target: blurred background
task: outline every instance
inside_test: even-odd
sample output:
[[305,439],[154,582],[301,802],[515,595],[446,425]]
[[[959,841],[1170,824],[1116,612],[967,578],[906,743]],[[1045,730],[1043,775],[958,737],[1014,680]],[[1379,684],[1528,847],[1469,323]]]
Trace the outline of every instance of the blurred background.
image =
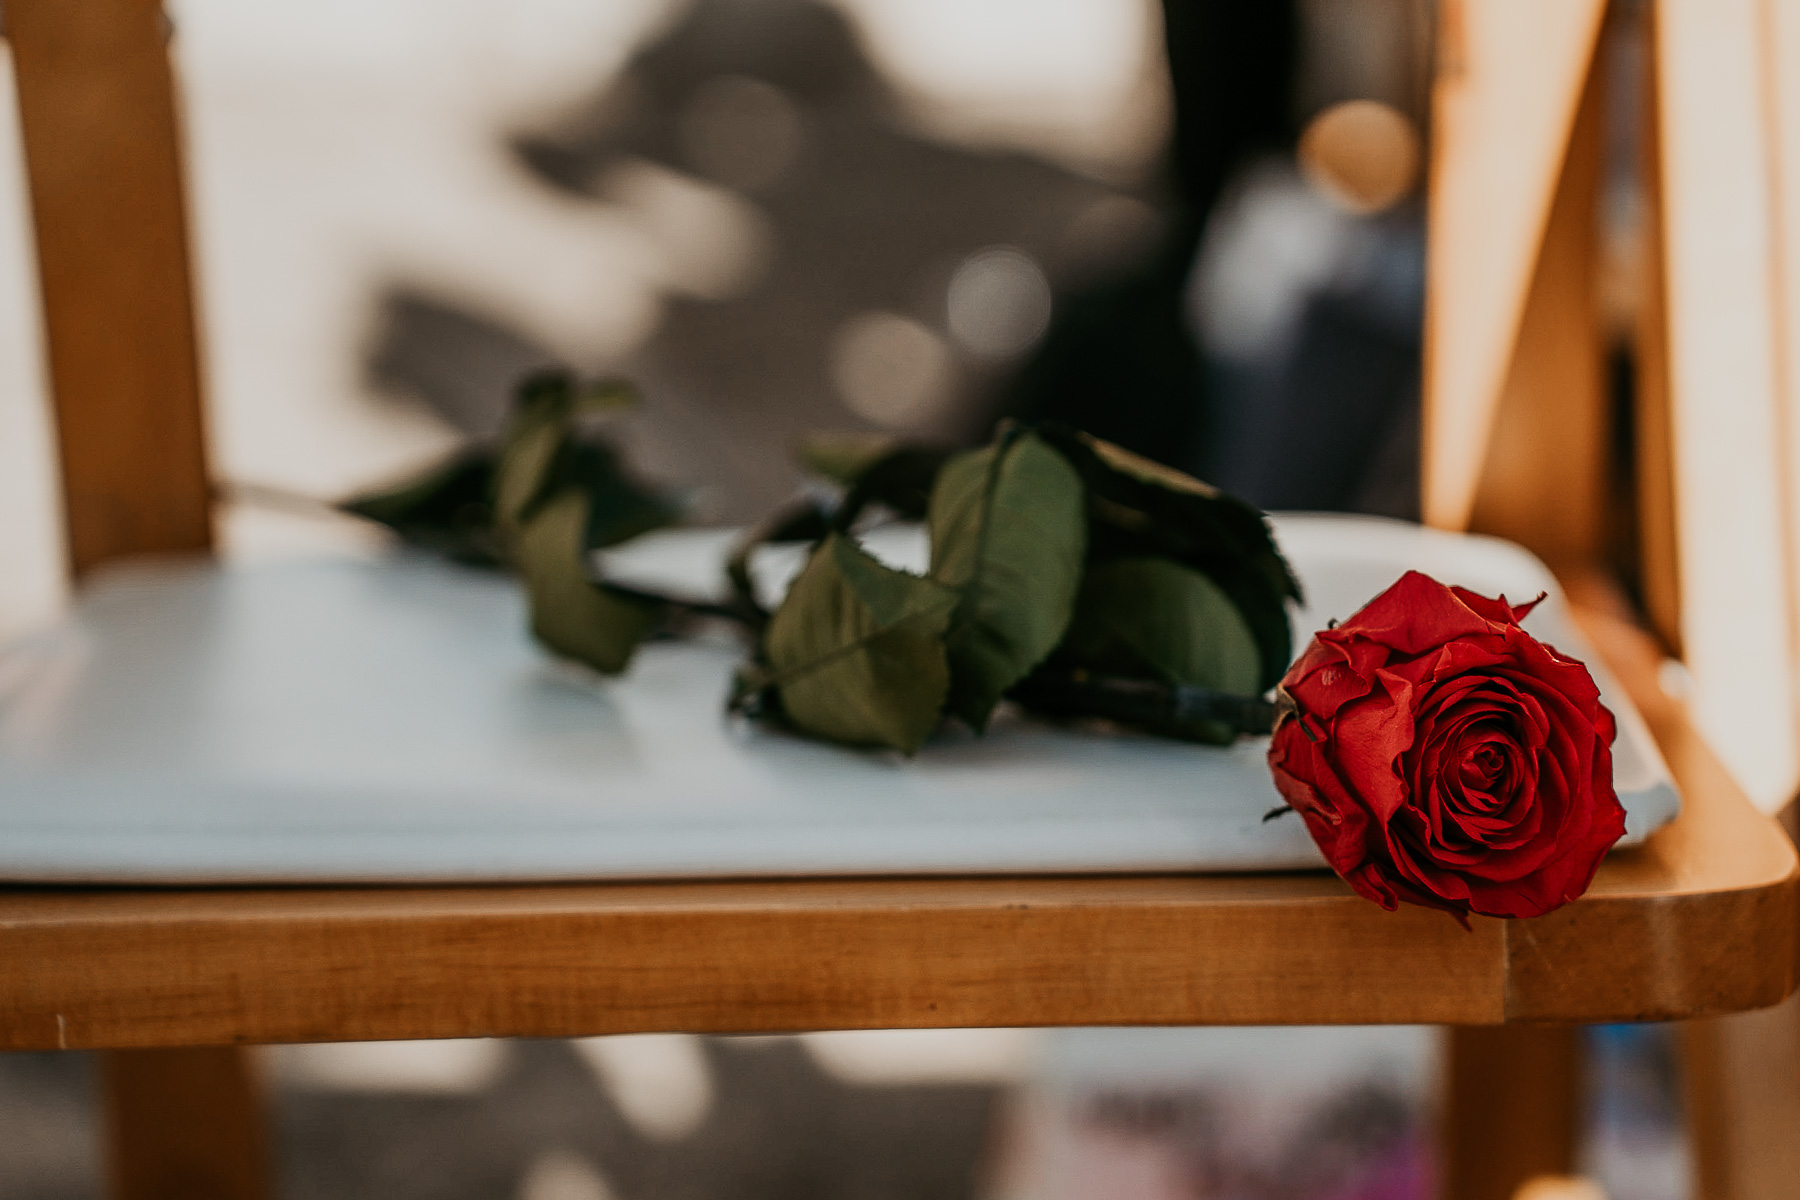
[[[1213,1200],[1430,1200],[1435,1031],[1399,1028],[959,1030],[867,1031],[764,1037],[645,1035],[564,1041],[370,1043],[266,1048],[261,1060],[272,1094],[279,1195],[289,1200],[712,1200]],[[1584,1180],[1532,1193],[1535,1200],[1676,1200],[1689,1194],[1670,1042],[1655,1025],[1591,1030]],[[103,1194],[92,1061],[85,1053],[0,1055],[0,1200],[90,1200]]]
[[[1254,6],[1206,0],[518,0],[177,0],[168,5],[185,108],[215,471],[224,487],[223,546],[234,557],[381,551],[384,535],[331,511],[335,500],[400,478],[497,429],[517,377],[552,362],[637,380],[647,400],[621,433],[635,469],[683,496],[698,523],[750,522],[798,486],[792,443],[814,429],[869,429],[940,441],[977,440],[1002,416],[1053,417],[1089,428],[1271,507],[1416,516],[1424,207],[1418,188],[1433,35],[1429,0],[1307,0]],[[675,1197],[1075,1197],[1422,1198],[1430,1194],[1431,1033],[1395,1029],[958,1031],[289,1047],[267,1051],[286,1197],[514,1197],[525,1200]],[[30,245],[9,79],[0,99],[0,636],[49,620],[65,594]],[[1688,1193],[1668,1038],[1652,1027],[1594,1031],[1587,1169],[1615,1200],[1673,1200]],[[58,1200],[99,1195],[93,1084],[83,1055],[0,1055],[0,1200]]]
[[[181,0],[169,5],[185,113],[215,474],[225,482],[227,552],[256,555],[367,541],[373,535],[309,506],[395,479],[496,428],[518,375],[550,361],[638,380],[648,403],[624,434],[637,469],[684,494],[697,522],[745,522],[789,494],[799,478],[789,449],[805,430],[867,427],[938,440],[982,438],[999,415],[1061,416],[1211,479],[1268,507],[1415,510],[1418,327],[1422,281],[1421,207],[1411,188],[1431,50],[1426,0],[1317,0],[1257,7],[1156,0],[815,0],[335,0],[317,5]],[[35,621],[58,602],[61,574],[16,126],[0,119],[0,514],[0,630]],[[1415,146],[1402,186],[1373,214],[1304,179],[1293,152],[1305,120],[1344,100],[1378,100],[1403,117]]]

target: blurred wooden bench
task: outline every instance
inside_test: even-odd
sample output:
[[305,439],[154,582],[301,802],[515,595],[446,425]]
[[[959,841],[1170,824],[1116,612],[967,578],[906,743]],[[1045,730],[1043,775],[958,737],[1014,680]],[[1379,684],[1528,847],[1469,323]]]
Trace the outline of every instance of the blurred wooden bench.
[[[1464,1200],[1508,1197],[1523,1178],[1570,1168],[1577,1108],[1573,1022],[1690,1018],[1770,1006],[1794,989],[1800,878],[1792,845],[1753,805],[1657,678],[1665,654],[1593,556],[1553,554],[1588,634],[1644,712],[1687,799],[1683,815],[1639,849],[1613,854],[1582,901],[1532,922],[1475,921],[1472,933],[1423,909],[1384,914],[1326,875],[830,880],[426,888],[0,889],[0,1048],[104,1050],[117,1196],[263,1195],[267,1158],[242,1044],[295,1041],[960,1025],[1426,1023],[1454,1026],[1446,1192]],[[5,13],[20,97],[57,418],[71,566],[76,575],[131,554],[210,551],[211,525],[178,130],[162,15],[154,0],[9,0]],[[1551,155],[1545,195],[1584,185],[1568,127],[1537,149]],[[1592,29],[1549,19],[1541,2],[1529,15],[1562,31],[1579,99],[1592,53]],[[1575,415],[1602,401],[1598,378],[1577,354],[1573,374],[1548,378]],[[1562,227],[1548,220],[1520,251],[1536,263]],[[1550,317],[1581,317],[1577,290],[1562,288]],[[1596,471],[1605,446],[1593,439],[1571,461]],[[1548,300],[1522,284],[1518,311],[1534,315]],[[1537,274],[1569,266],[1552,253]]]

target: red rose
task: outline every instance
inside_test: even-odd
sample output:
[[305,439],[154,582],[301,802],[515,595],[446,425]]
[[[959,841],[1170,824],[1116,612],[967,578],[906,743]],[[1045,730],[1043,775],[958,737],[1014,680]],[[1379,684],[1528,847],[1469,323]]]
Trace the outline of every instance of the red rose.
[[1281,682],[1283,713],[1268,754],[1277,788],[1303,819],[1331,866],[1360,894],[1392,911],[1400,899],[1464,915],[1538,916],[1576,898],[1589,886],[1601,858],[1624,831],[1624,813],[1613,789],[1610,748],[1616,727],[1586,667],[1532,638],[1517,622],[1529,611],[1409,572],[1345,623],[1318,634]]

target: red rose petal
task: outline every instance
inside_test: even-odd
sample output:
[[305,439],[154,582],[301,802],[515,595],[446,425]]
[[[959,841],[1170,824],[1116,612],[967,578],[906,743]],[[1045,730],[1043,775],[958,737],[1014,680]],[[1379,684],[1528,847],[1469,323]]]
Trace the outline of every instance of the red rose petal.
[[1296,711],[1271,740],[1270,763],[1278,787],[1302,816],[1328,860],[1357,892],[1389,908],[1401,901],[1440,908],[1458,915],[1532,916],[1567,902],[1587,888],[1605,851],[1623,832],[1624,813],[1612,788],[1610,746],[1617,728],[1585,666],[1538,642],[1517,625],[1532,607],[1442,586],[1427,576],[1410,572],[1345,623],[1316,637],[1282,681]]

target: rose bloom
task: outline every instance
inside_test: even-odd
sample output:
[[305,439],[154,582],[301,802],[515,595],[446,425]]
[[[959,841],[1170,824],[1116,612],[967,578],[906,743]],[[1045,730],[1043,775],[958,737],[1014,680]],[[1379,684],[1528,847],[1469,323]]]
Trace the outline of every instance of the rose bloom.
[[1466,922],[1466,913],[1528,918],[1555,909],[1586,891],[1605,852],[1624,832],[1624,812],[1613,789],[1611,751],[1616,726],[1585,666],[1533,638],[1517,624],[1535,603],[1514,607],[1411,571],[1346,622],[1318,634],[1281,682],[1281,714],[1268,755],[1277,788],[1303,819],[1331,866],[1360,894],[1392,911],[1400,900],[1447,910]]

